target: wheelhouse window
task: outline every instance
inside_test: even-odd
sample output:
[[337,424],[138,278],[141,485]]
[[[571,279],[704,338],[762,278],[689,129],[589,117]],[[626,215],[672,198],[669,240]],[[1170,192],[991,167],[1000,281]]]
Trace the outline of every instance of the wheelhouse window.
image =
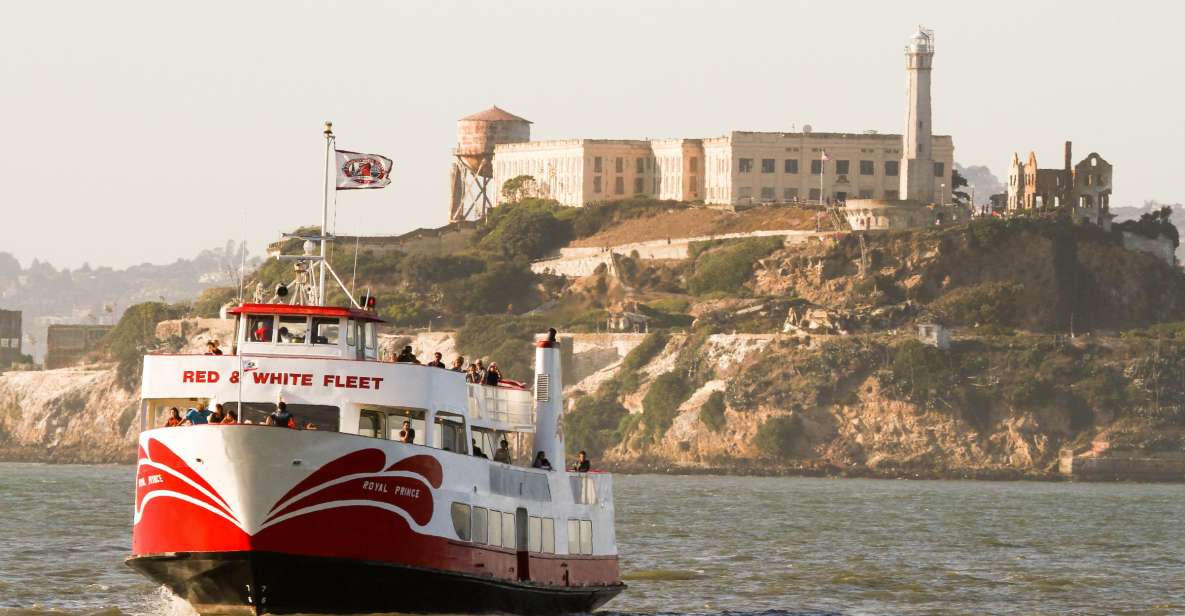
[[376,328],[374,322],[369,321],[365,323],[365,347],[368,351],[372,351],[376,349]]
[[279,322],[277,330],[278,342],[284,344],[304,344],[307,340],[309,326],[307,317],[283,316],[279,318]]
[[355,333],[356,327],[356,322],[353,320],[348,320],[346,326],[347,342],[347,346],[352,347],[356,346],[356,337]]
[[246,340],[253,342],[274,342],[274,317],[271,315],[249,315],[246,331]]
[[312,321],[312,340],[313,344],[338,346],[340,339],[340,331],[341,329],[340,320],[336,318],[316,317]]

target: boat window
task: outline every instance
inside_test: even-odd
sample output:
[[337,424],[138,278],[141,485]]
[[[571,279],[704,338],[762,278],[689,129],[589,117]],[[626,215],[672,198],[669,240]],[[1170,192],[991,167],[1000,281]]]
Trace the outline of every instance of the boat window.
[[451,508],[451,515],[454,528],[459,539],[463,541],[470,541],[471,508],[468,504],[453,502]]
[[476,443],[486,458],[492,458],[496,450],[497,452],[499,438],[497,432],[487,428],[472,427],[472,436]]
[[516,536],[515,531],[515,514],[508,512],[502,512],[501,517],[502,517],[501,532],[502,546],[511,549],[516,549],[515,540]]
[[376,334],[375,323],[368,321],[365,325],[365,348],[368,350],[374,350],[376,347]]
[[347,345],[351,347],[355,346],[356,342],[355,343],[356,337],[355,335],[356,323],[354,320],[348,320],[346,325],[347,341]]
[[490,510],[488,514],[488,544],[494,546],[500,546],[502,543],[502,535],[501,512],[494,510]]
[[387,432],[386,439],[400,441],[404,421],[408,421],[414,433],[413,443],[423,445],[425,441],[425,411],[418,409],[400,409],[387,412]]
[[464,420],[461,416],[449,413],[437,412],[434,417],[433,446],[448,451],[469,454],[468,444],[465,439],[465,429]]
[[272,342],[274,339],[274,317],[271,315],[248,315],[248,324],[246,332],[247,340],[255,342]]
[[568,554],[580,554],[580,541],[579,543],[580,531],[579,520],[575,520],[569,519],[567,522],[567,536]]
[[314,344],[338,345],[340,337],[340,320],[335,318],[315,317],[312,322],[313,329],[312,340]]
[[283,316],[279,318],[279,324],[277,329],[278,337],[278,342],[282,343],[297,344],[303,344],[307,341],[308,327],[308,319],[305,317]]
[[384,414],[376,411],[364,410],[360,414],[358,433],[360,435],[370,437],[381,437],[384,432],[383,426],[384,418]]
[[592,522],[588,520],[580,520],[580,554],[593,554]]
[[530,515],[528,523],[528,551],[535,552],[542,552],[542,521],[540,517]]
[[488,539],[487,524],[487,509],[480,507],[473,507],[472,514],[472,522],[471,533],[473,541],[479,543],[487,543]]
[[[340,431],[340,412],[339,407],[324,405],[287,404],[287,410],[293,415],[300,429],[310,429],[308,424],[312,424],[312,429],[335,431]],[[238,402],[231,401],[224,403],[224,410],[236,412],[240,423],[257,424],[263,424],[277,406],[273,403],[244,402],[240,411]]]
[[541,552],[555,554],[555,539],[554,518],[542,518],[541,528],[542,534]]

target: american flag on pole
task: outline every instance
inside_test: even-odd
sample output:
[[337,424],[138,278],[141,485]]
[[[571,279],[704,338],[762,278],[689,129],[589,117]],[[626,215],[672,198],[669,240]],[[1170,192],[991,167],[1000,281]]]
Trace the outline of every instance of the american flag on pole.
[[376,154],[367,154],[348,151],[335,150],[336,188],[340,190],[381,188],[390,184],[390,174],[393,164],[392,159]]
[[825,161],[830,161],[831,157],[827,154],[825,150],[822,150],[821,156],[820,160]]

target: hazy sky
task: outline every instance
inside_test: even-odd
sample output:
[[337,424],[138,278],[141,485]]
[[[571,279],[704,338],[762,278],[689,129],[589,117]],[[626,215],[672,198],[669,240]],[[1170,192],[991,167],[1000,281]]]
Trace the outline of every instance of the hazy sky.
[[1182,105],[1185,53],[1179,49],[1184,4],[1161,2],[978,2],[814,2],[596,2],[305,2],[12,2],[0,8],[0,110],[5,128],[0,155],[0,250],[14,253],[26,266],[35,257],[64,267],[165,262],[244,236],[256,252],[283,230],[319,222],[324,119],[334,121],[340,148],[386,154],[395,160],[394,185],[383,190],[341,193],[337,220],[340,232],[395,233],[446,222],[447,174],[457,119],[495,104],[533,121],[532,138],[601,137],[709,137],[735,130],[788,130],[810,122],[816,130],[900,132],[904,111],[904,45],[918,23],[937,30],[934,87],[935,130],[954,135],[957,162],[989,165],[1003,180],[1012,151],[1035,149],[1042,166],[1060,166],[1062,141],[1073,139],[1076,159],[1096,150],[1116,166],[1113,207],[1154,199],[1185,201]]

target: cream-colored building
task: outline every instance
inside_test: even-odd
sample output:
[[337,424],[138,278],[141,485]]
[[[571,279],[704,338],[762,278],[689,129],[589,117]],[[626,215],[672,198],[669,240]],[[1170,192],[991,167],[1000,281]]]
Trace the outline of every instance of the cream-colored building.
[[[857,198],[899,199],[903,136],[877,133],[753,132],[734,131],[726,136],[706,139],[624,140],[579,139],[502,144],[495,147],[493,193],[500,204],[506,200],[500,187],[508,180],[523,175],[535,178],[537,194],[573,206],[639,196],[693,202],[740,205],[774,202],[816,201],[844,201]],[[933,137],[934,194],[949,200],[954,150],[952,137],[937,135]]]

